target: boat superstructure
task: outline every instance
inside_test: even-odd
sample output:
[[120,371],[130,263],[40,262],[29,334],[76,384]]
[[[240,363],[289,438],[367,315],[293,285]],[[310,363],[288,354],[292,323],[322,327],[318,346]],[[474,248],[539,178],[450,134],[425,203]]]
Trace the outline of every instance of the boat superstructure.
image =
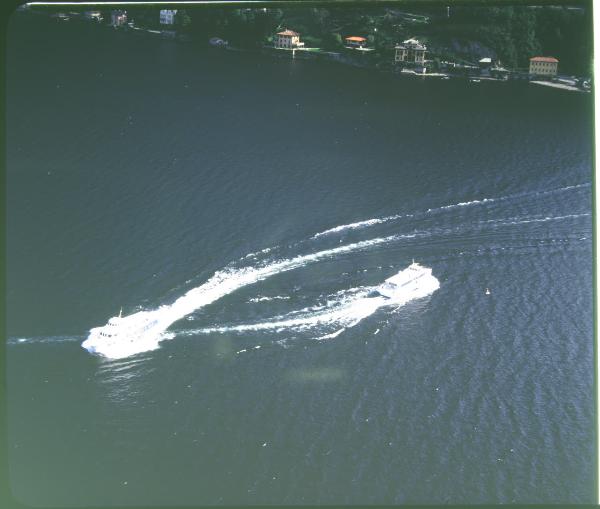
[[432,293],[439,288],[439,281],[432,274],[432,269],[413,262],[410,266],[387,279],[377,288],[377,292],[384,297],[393,301],[403,301],[428,295]]
[[82,347],[93,353],[97,353],[112,358],[130,355],[130,350],[138,349],[140,342],[155,343],[157,348],[160,337],[165,328],[164,324],[159,318],[155,312],[147,311],[142,311],[123,317],[121,313],[117,316],[109,319],[108,323],[104,326],[91,329],[88,338],[82,343]]

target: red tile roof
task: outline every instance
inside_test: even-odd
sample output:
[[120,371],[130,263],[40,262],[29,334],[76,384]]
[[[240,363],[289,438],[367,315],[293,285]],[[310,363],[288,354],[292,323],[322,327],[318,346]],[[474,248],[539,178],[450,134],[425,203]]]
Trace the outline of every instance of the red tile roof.
[[529,59],[531,60],[529,61],[540,62],[546,62],[557,63],[560,61],[559,60],[553,57],[533,57]]
[[366,41],[366,38],[357,36],[349,36],[351,37],[346,37],[345,40],[351,41],[362,42]]
[[287,29],[283,31],[276,34],[278,35],[287,36],[299,36],[300,34],[291,30]]

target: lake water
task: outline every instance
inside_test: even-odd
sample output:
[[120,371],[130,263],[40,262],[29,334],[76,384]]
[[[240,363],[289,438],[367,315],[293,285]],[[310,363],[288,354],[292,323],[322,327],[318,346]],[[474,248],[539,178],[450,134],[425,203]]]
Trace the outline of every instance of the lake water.
[[[23,13],[12,18],[8,37],[7,130],[7,386],[10,476],[15,498],[29,505],[527,503],[594,503],[595,439],[592,288],[592,97],[526,84],[406,79],[333,64],[214,50],[74,22],[60,23]],[[233,290],[172,324],[159,348],[118,359],[99,358],[80,347],[90,330],[114,316],[166,306],[224,269],[232,279],[245,267],[267,267],[302,256],[300,263]],[[432,269],[441,287],[430,296],[399,307],[371,306],[371,290],[414,260]]]

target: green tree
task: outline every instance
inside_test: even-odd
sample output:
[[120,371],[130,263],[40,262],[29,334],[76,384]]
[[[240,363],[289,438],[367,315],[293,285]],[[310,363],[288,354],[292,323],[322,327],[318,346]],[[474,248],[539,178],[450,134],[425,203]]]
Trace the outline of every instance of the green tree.
[[540,53],[541,47],[536,36],[536,10],[529,7],[519,7],[516,11],[511,25],[512,33],[512,39],[517,52],[517,65],[520,67],[528,67],[529,58]]
[[341,34],[337,33],[327,33],[323,39],[323,44],[326,48],[331,49],[339,49],[343,47],[343,42]]
[[186,10],[178,10],[178,11],[175,17],[175,22],[176,26],[182,30],[187,31],[191,27],[192,20],[190,16]]

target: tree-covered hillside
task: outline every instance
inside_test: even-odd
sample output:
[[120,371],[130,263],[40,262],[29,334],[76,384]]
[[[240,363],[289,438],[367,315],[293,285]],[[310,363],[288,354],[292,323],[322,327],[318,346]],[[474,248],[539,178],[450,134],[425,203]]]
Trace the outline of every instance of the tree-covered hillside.
[[[377,50],[376,55],[382,60],[390,59],[396,43],[410,37],[417,37],[428,45],[428,58],[436,60],[444,59],[471,62],[485,56],[498,59],[508,68],[527,68],[529,58],[536,55],[553,56],[560,60],[560,72],[591,76],[592,56],[592,23],[591,2],[584,2],[579,5],[558,6],[546,5],[542,6],[510,5],[493,6],[470,4],[449,6],[437,4],[407,5],[370,7],[360,6],[332,6],[312,7],[290,6],[271,8],[243,8],[200,6],[177,11],[176,28],[200,41],[216,36],[228,40],[231,45],[243,48],[258,48],[270,42],[272,35],[283,28],[289,28],[299,32],[307,46],[331,50],[342,50],[344,37],[355,35],[366,37],[370,46]],[[159,29],[159,8],[127,6],[128,18],[139,25]],[[110,10],[105,10],[105,19],[110,19]]]
[[521,6],[489,7],[472,7],[463,6],[452,8],[450,18],[440,18],[428,27],[428,31],[440,40],[446,43],[453,39],[459,41],[475,41],[492,50],[503,63],[512,68],[520,67],[527,68],[529,57],[537,55],[553,56],[559,59],[561,71],[582,74],[590,73],[592,49],[592,24],[591,13],[583,8],[575,8],[548,6],[541,7]]

